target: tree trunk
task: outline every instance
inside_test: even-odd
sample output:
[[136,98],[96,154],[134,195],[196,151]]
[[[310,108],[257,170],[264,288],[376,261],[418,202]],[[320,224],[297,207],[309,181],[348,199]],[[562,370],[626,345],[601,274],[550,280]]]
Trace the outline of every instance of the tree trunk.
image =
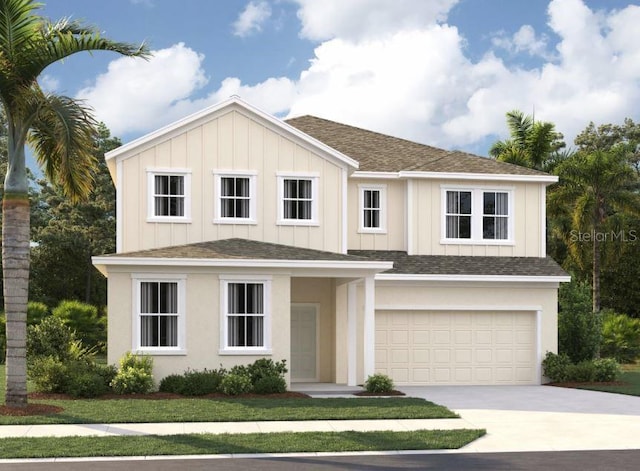
[[5,193],[3,200],[3,219],[2,242],[3,271],[6,326],[6,405],[10,407],[26,407],[27,403],[26,376],[26,327],[28,292],[29,270],[30,215],[28,194],[19,193]]
[[[592,306],[593,314],[596,318],[598,327],[601,325],[599,318],[600,314],[600,251],[598,237],[598,233],[596,231],[593,243],[593,255],[592,260],[593,264],[592,269]],[[595,351],[595,357],[600,359],[600,343],[598,340]]]

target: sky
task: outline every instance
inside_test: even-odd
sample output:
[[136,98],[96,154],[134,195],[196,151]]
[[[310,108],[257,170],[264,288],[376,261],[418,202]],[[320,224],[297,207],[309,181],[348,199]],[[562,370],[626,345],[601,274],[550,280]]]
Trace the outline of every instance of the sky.
[[309,114],[436,146],[486,155],[492,142],[508,137],[504,113],[517,108],[539,120],[553,122],[569,144],[590,123],[622,123],[625,118],[640,119],[640,2],[628,0],[128,0],[45,0],[40,15],[54,20],[67,17],[95,26],[110,39],[135,43],[145,42],[154,53],[150,60],[126,58],[104,52],[78,54],[46,69],[39,81],[45,90],[85,100],[111,131],[125,143],[236,94],[261,110],[283,118]]

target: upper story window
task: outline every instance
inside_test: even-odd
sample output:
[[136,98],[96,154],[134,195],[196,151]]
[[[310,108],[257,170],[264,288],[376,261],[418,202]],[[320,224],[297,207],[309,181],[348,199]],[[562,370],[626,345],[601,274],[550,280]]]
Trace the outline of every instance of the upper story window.
[[386,232],[386,185],[359,185],[359,201],[360,219],[359,232]]
[[318,192],[318,177],[309,175],[290,175],[278,174],[279,213],[278,224],[303,225],[317,225]]
[[245,224],[249,223],[251,224],[256,222],[256,177],[255,173],[240,172],[229,172],[224,174],[215,174],[217,192],[216,217],[214,222],[219,223]]
[[267,354],[270,347],[270,281],[263,279],[238,279],[221,279],[222,305],[221,311],[223,316],[222,323],[221,350],[231,353],[242,351],[249,353],[259,351]]
[[142,351],[153,350],[175,352],[184,349],[184,330],[185,300],[184,279],[169,279],[161,275],[153,278],[134,279],[134,289],[137,294],[136,313],[137,318],[134,324],[136,329],[134,349]]
[[163,170],[158,169],[156,170],[148,170],[148,220],[154,222],[190,222],[190,207],[191,175],[189,170],[175,170],[171,169]]
[[470,189],[443,188],[444,211],[443,232],[443,243],[452,243],[509,244],[513,243],[513,215],[512,211],[513,203],[513,189],[484,189],[480,188]]

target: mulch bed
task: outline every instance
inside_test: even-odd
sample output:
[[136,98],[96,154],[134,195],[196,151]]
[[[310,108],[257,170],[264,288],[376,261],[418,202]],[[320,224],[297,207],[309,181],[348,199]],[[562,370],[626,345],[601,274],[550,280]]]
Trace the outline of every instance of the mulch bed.
[[379,393],[363,391],[355,393],[354,394],[354,395],[364,397],[377,397],[398,396],[405,396],[405,393],[402,392],[397,390],[393,390],[388,392],[383,393]]
[[56,414],[62,412],[64,408],[57,406],[45,404],[29,403],[25,408],[12,408],[5,406],[0,406],[0,415],[9,416],[23,416],[46,415]]

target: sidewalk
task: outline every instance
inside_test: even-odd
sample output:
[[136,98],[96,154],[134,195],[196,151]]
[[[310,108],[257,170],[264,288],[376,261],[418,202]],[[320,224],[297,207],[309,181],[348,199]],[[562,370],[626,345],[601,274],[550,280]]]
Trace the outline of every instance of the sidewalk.
[[306,421],[272,421],[250,422],[203,422],[181,423],[95,424],[18,425],[0,426],[0,438],[17,437],[29,438],[34,437],[95,436],[138,435],[158,435],[243,433],[304,432],[378,431],[413,431],[423,429],[437,429],[444,430],[474,428],[470,423],[462,419],[392,419],[390,420],[328,420]]

